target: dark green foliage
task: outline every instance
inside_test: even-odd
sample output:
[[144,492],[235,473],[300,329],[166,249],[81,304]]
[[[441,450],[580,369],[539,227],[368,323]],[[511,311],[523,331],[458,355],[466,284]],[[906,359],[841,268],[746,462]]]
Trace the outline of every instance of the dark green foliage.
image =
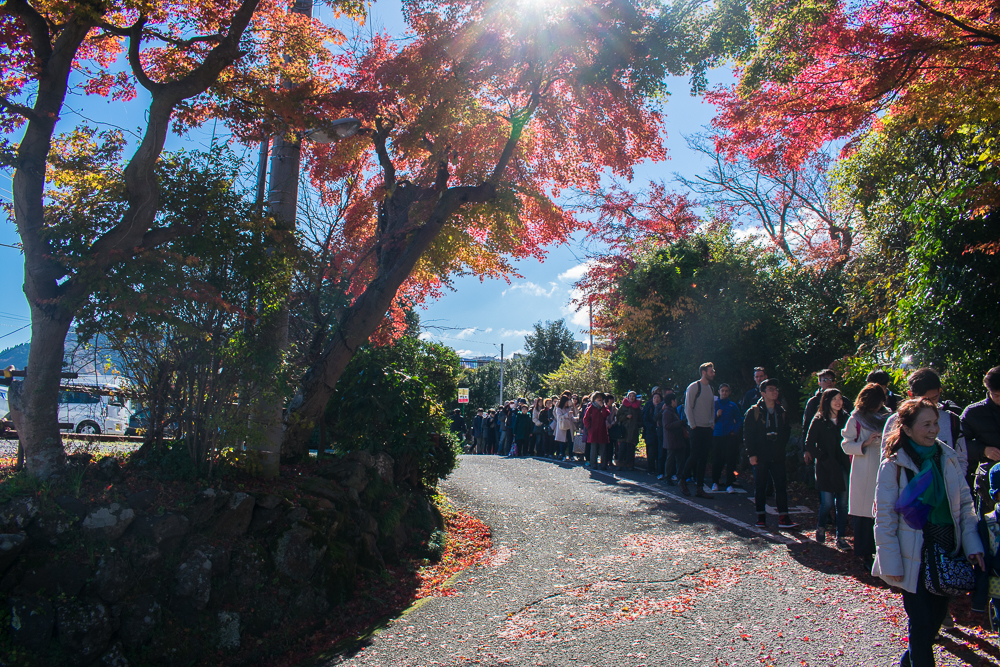
[[544,384],[543,376],[558,369],[563,362],[563,356],[572,358],[578,353],[574,335],[565,324],[565,320],[560,319],[555,321],[537,322],[533,325],[534,332],[525,336],[525,348],[529,373],[528,378],[528,386],[530,390],[536,392],[541,390]]
[[753,241],[735,241],[727,228],[718,232],[682,240],[639,259],[634,270],[619,282],[627,314],[624,336],[618,340],[612,359],[612,376],[617,386],[646,389],[654,385],[682,388],[698,378],[698,366],[712,360],[717,370],[717,382],[729,382],[737,391],[751,387],[753,367],[765,366],[773,377],[783,378],[789,399],[805,376],[853,350],[854,333],[840,301],[838,276],[832,271],[822,272],[790,266],[777,252],[769,252]]
[[365,450],[373,452],[386,451],[402,470],[415,471],[419,482],[430,488],[455,468],[459,451],[457,440],[448,432],[449,421],[442,405],[457,393],[459,366],[458,356],[448,347],[404,337],[392,345],[365,348],[357,353],[345,370],[327,407],[325,418],[328,438],[338,451]]
[[994,245],[1000,235],[1000,215],[993,213],[981,216],[964,214],[961,207],[953,205],[958,193],[953,190],[936,201],[922,202],[914,207],[912,215],[918,223],[911,250],[906,292],[888,318],[896,330],[898,350],[916,366],[933,365],[944,371],[946,396],[964,405],[980,399],[983,392],[982,377],[1000,358],[1000,281]]
[[982,392],[981,381],[985,371],[999,362],[1000,311],[996,307],[1000,293],[996,260],[1000,239],[1000,219],[988,204],[996,199],[997,168],[981,160],[983,132],[950,133],[938,128],[896,132],[891,128],[867,138],[853,155],[838,166],[836,176],[841,192],[856,205],[862,221],[860,253],[851,263],[845,284],[853,316],[860,327],[860,355],[893,367],[935,366],[943,375],[946,397],[963,404],[979,399]]
[[[253,204],[238,187],[241,160],[225,147],[213,146],[210,151],[165,154],[158,164],[160,187],[159,226],[185,229],[183,233],[154,250],[125,259],[95,285],[89,302],[77,318],[77,336],[81,343],[100,333],[123,361],[121,371],[137,385],[139,406],[148,410],[144,435],[155,444],[174,437],[183,443],[197,472],[220,452],[250,448],[263,433],[250,425],[249,415],[256,399],[266,392],[287,392],[283,368],[267,363],[256,340],[258,324],[274,313],[289,271],[287,240],[254,210]],[[58,204],[49,207],[46,214],[66,225],[80,224],[90,216],[114,218],[124,204],[124,189],[107,185],[100,193],[108,208],[92,210],[87,201],[91,180],[81,177],[87,172],[59,163],[65,173],[74,176]],[[86,223],[100,227],[102,220],[94,219]]]
[[[474,415],[477,408],[487,409],[498,405],[500,398],[500,361],[485,364],[475,369],[464,370],[460,382],[460,386],[469,388],[470,402],[468,406]],[[506,358],[503,364],[503,397],[505,401],[529,396],[528,379],[529,375],[528,358],[524,356],[513,358]],[[460,407],[454,397],[448,404],[449,408]]]
[[443,531],[438,529],[432,532],[428,540],[427,545],[428,556],[430,560],[437,562],[442,558],[447,542],[447,534]]

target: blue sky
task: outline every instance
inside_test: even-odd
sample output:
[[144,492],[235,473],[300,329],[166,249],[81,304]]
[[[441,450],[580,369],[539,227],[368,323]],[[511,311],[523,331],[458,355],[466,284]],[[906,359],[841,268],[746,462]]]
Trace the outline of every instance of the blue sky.
[[[524,349],[524,336],[535,322],[565,318],[578,340],[586,340],[587,312],[574,312],[569,305],[573,283],[583,275],[587,252],[579,235],[570,243],[550,248],[544,261],[526,260],[515,265],[520,276],[511,276],[509,281],[462,277],[455,279],[452,290],[420,311],[421,322],[427,327],[424,336],[455,348],[463,356],[498,355],[501,342],[506,356]],[[680,78],[669,81],[670,96],[664,107],[670,160],[659,163],[645,163],[636,170],[634,182],[638,188],[651,180],[671,180],[675,172],[692,177],[706,166],[700,156],[687,148],[684,137],[698,132],[713,119],[714,107],[690,95],[686,79]],[[6,289],[0,290],[0,349],[30,340],[28,306],[20,286],[23,281],[23,261],[18,249],[0,245],[0,261]],[[93,125],[121,127],[128,131],[141,126],[148,100],[141,96],[131,104],[110,103],[100,97],[76,95],[68,98],[62,131],[84,120]],[[379,0],[373,4],[370,21],[365,29],[384,29],[394,36],[403,36],[405,30],[398,0]],[[169,136],[167,149],[207,146],[213,133],[212,125],[186,137]],[[17,244],[19,239],[12,221],[0,222],[0,244]],[[0,199],[11,201],[9,173],[0,175]],[[232,148],[247,156],[248,161],[256,161],[256,148],[232,144]],[[732,75],[727,71],[717,71],[709,78],[714,83],[728,82]],[[317,3],[316,16],[328,19],[331,10]],[[224,127],[213,128],[219,138],[226,138]]]

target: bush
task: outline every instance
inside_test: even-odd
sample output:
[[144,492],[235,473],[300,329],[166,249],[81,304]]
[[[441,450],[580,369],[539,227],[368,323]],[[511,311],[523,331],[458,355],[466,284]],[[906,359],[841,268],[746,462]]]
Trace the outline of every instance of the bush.
[[430,489],[456,468],[460,448],[458,441],[449,431],[450,423],[441,400],[457,391],[458,357],[450,349],[406,337],[394,345],[378,348],[367,348],[357,353],[338,382],[325,413],[327,432],[338,451],[363,450],[373,452],[386,451],[407,475],[416,473],[418,482]]

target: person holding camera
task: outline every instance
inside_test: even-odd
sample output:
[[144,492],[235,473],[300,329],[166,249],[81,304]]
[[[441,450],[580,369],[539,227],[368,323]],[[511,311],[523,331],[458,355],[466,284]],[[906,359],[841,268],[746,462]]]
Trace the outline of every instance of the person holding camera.
[[766,490],[768,477],[772,479],[774,484],[780,529],[795,529],[799,526],[791,521],[788,513],[787,476],[785,463],[786,449],[791,433],[788,415],[779,403],[779,382],[774,378],[763,381],[760,386],[761,399],[747,411],[744,420],[744,443],[755,474],[755,501],[757,516],[757,527],[766,529]]

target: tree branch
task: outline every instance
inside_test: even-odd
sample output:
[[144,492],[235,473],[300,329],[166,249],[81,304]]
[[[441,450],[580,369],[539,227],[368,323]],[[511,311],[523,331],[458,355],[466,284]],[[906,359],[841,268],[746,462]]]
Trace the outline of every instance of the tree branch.
[[140,46],[144,27],[148,17],[141,15],[134,25],[128,29],[129,43],[128,56],[128,60],[133,73],[136,78],[142,86],[151,92],[159,91],[163,89],[163,84],[152,81],[145,71],[141,62],[140,51]]
[[499,183],[507,166],[511,159],[522,134],[523,130],[540,103],[541,97],[537,93],[533,93],[525,109],[511,120],[511,129],[508,139],[493,171],[487,182],[495,188]]
[[221,42],[225,36],[219,33],[194,37],[187,39],[178,39],[154,30],[147,30],[147,34],[168,43],[181,48],[188,48],[196,43],[207,42],[212,42],[216,43]]
[[138,247],[142,250],[149,250],[161,244],[175,239],[181,236],[189,234],[193,232],[195,228],[189,225],[178,224],[167,227],[159,227],[150,229],[143,235],[141,243]]
[[380,118],[375,119],[376,130],[372,138],[383,174],[384,187],[391,197],[396,187],[396,171],[391,159],[388,154],[386,144],[388,137],[394,126],[394,122]]
[[33,50],[36,56],[41,62],[43,68],[52,54],[51,36],[47,21],[40,13],[25,0],[6,0],[0,9],[4,13],[21,18],[25,23],[31,36]]
[[928,3],[923,0],[915,0],[916,4],[933,15],[946,21],[967,32],[982,38],[987,39],[996,44],[1000,45],[1000,35],[975,28],[961,21],[956,17],[934,8]]
[[0,96],[0,110],[3,110],[20,115],[29,120],[37,120],[40,118],[33,109],[17,103],[12,102],[4,97]]

